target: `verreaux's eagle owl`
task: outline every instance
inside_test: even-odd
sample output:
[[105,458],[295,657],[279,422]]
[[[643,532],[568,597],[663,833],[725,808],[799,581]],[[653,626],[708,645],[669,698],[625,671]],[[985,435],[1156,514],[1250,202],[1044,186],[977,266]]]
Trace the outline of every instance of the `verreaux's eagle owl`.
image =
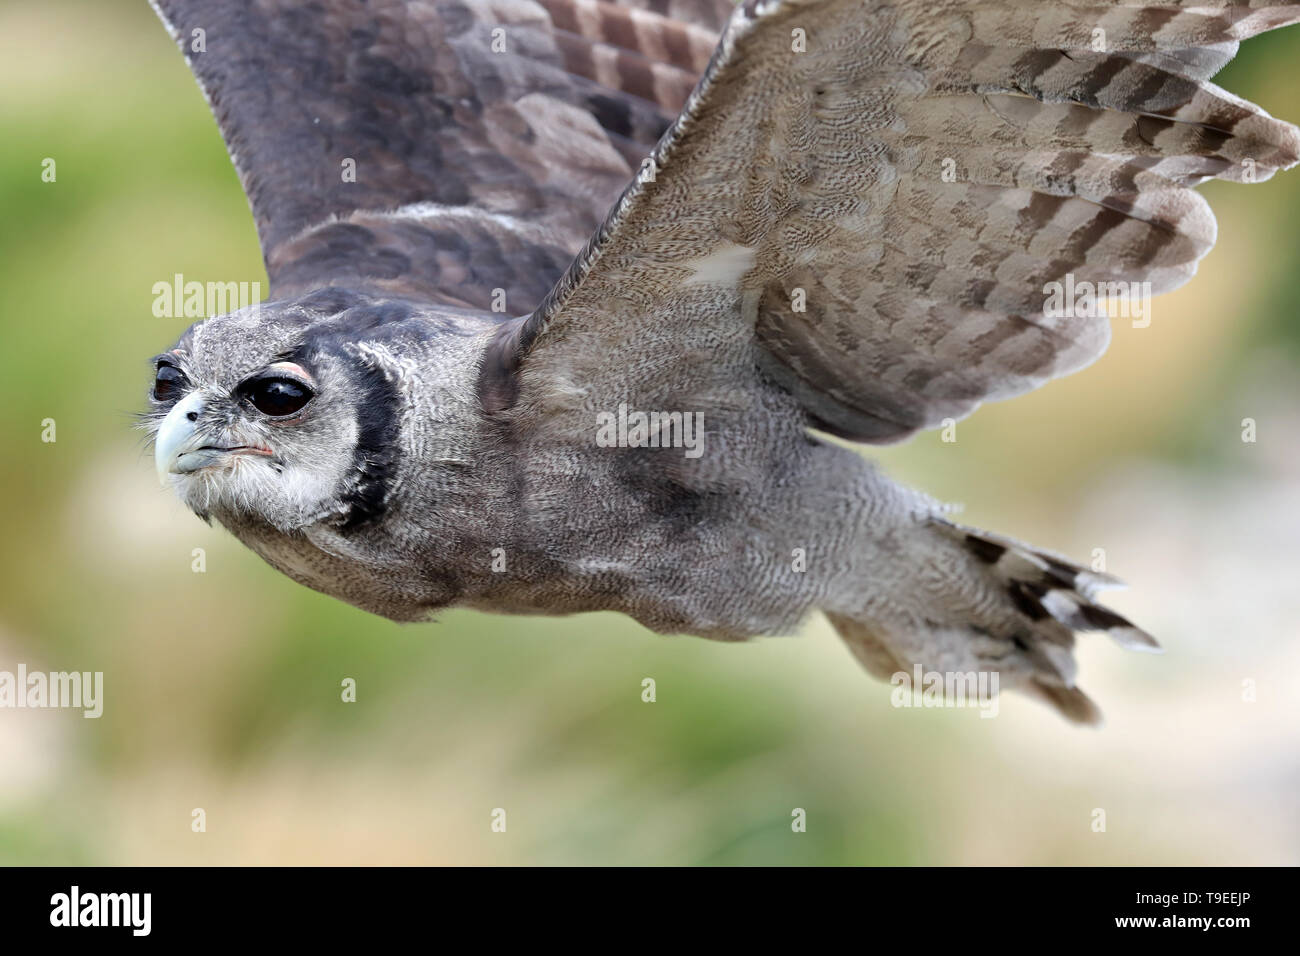
[[1099,310],[1047,308],[1047,290],[1058,287],[1166,291],[1188,280],[1215,240],[1215,218],[1193,187],[1209,178],[1258,182],[1300,158],[1298,131],[1209,82],[1246,37],[1300,19],[1296,3],[1224,0],[749,0],[733,10],[727,0],[157,0],[208,98],[252,206],[270,281],[269,302],[198,323],[155,360],[151,415],[159,472],[197,514],[214,518],[294,580],[394,620],[413,620],[450,604],[539,615],[616,608],[654,629],[732,640],[793,630],[814,608],[825,612],[868,671],[991,671],[1083,722],[1099,713],[1074,683],[1073,632],[1101,629],[1128,647],[1155,647],[1148,634],[1094,601],[1109,579],[1047,552],[951,523],[933,500],[899,486],[817,430],[860,442],[892,442],[1087,365],[1106,348],[1109,324]]

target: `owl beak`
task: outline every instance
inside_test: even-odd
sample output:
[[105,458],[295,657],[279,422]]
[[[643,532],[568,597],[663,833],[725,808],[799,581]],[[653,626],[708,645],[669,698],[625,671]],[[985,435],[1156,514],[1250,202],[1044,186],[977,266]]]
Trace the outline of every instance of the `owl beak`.
[[155,464],[160,481],[165,484],[170,474],[183,472],[189,470],[181,467],[181,458],[187,454],[197,451],[197,447],[202,444],[196,424],[203,407],[203,397],[197,390],[179,401],[166,416],[160,426],[155,439]]
[[155,439],[155,464],[160,481],[165,485],[171,475],[183,475],[209,467],[226,464],[236,455],[271,455],[271,450],[259,446],[243,445],[225,447],[214,444],[198,424],[204,405],[204,396],[196,390],[175,405],[161,423]]

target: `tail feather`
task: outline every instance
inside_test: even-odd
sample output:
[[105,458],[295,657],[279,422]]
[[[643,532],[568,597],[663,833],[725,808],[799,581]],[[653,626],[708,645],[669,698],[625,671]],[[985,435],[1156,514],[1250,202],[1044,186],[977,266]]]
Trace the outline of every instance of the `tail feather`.
[[994,572],[1005,584],[1012,600],[1027,617],[1037,621],[1049,616],[1074,631],[1105,631],[1117,644],[1127,649],[1159,653],[1161,649],[1155,638],[1119,614],[1095,602],[1100,591],[1125,587],[1124,583],[1114,576],[1082,567],[1057,554],[1029,547],[1010,539],[937,519],[935,526],[961,544]]
[[1095,602],[1100,591],[1124,586],[1116,577],[1079,566],[1064,557],[1002,537],[935,518],[930,523],[940,536],[937,555],[949,577],[942,591],[909,621],[877,608],[853,614],[827,613],[857,659],[873,675],[887,679],[920,665],[928,670],[983,670],[999,672],[1001,688],[1015,688],[1049,704],[1072,722],[1095,725],[1101,722],[1100,708],[1074,683],[1076,665],[1072,653],[1075,632],[1104,631],[1123,648],[1152,652],[1161,650],[1153,637],[1121,615]]
[[1077,687],[1062,687],[1035,681],[1022,687],[1033,696],[1054,707],[1064,716],[1072,722],[1091,726],[1100,726],[1103,721],[1102,712],[1093,700]]

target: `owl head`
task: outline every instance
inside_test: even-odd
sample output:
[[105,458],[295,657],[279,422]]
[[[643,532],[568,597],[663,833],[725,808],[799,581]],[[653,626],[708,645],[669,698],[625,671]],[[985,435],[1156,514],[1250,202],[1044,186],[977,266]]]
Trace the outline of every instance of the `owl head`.
[[[257,522],[287,533],[319,521],[358,522],[372,516],[385,500],[398,443],[400,384],[392,369],[378,360],[387,322],[390,332],[400,330],[408,313],[390,306],[341,300],[329,293],[294,303],[263,304],[197,323],[171,348],[154,358],[145,427],[152,433],[158,475],[198,516],[232,526]],[[357,339],[364,332],[370,340],[365,348]]]

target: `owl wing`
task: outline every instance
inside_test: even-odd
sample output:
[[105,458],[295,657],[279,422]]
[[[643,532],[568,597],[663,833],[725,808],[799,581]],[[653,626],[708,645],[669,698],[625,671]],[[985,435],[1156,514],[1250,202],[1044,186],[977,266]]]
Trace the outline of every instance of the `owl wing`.
[[535,307],[559,278],[682,105],[710,56],[732,6],[725,0],[633,0],[616,4],[591,0],[369,0],[154,0],[154,6],[184,53],[217,119],[254,214],[274,298],[287,297],[327,285],[356,286],[519,315]]
[[[1108,321],[1093,309],[1052,307],[1059,291],[1165,292],[1187,281],[1216,238],[1216,220],[1193,187],[1207,179],[1260,181],[1300,159],[1300,131],[1208,82],[1244,38],[1300,19],[1297,3],[1235,0],[970,0],[747,0],[732,17],[708,71],[654,154],[653,175],[634,180],[561,281],[534,314],[501,329],[482,383],[490,405],[559,411],[579,405],[690,408],[693,400],[725,402],[720,384],[704,385],[711,365],[732,361],[757,365],[800,400],[812,423],[850,439],[889,442],[971,412],[980,402],[1020,394],[1093,361],[1108,343]],[[568,416],[569,428],[590,428],[590,417]]]

